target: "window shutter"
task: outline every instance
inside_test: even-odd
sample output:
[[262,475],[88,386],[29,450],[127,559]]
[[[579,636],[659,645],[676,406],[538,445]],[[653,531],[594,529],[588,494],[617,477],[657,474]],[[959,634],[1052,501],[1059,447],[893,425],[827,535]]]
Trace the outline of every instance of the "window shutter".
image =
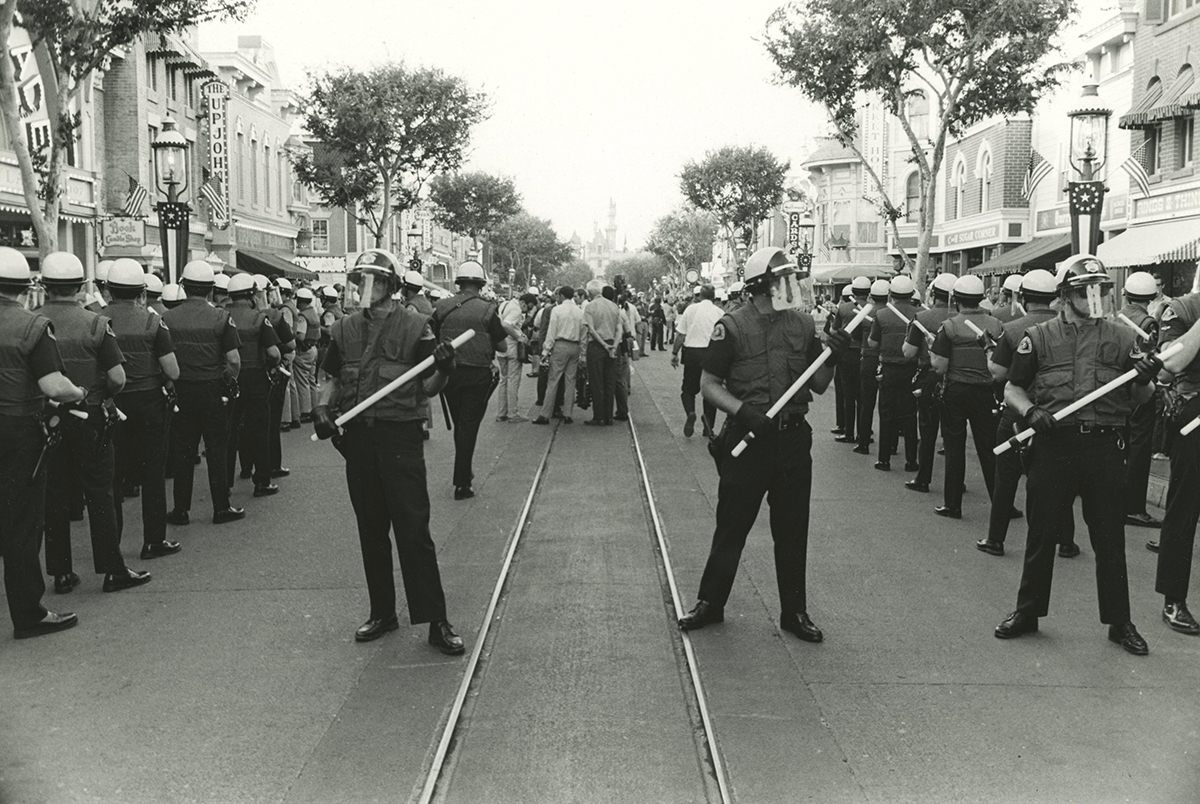
[[1165,13],[1166,10],[1165,5],[1170,0],[1145,0],[1144,20],[1148,23],[1160,23],[1164,21]]

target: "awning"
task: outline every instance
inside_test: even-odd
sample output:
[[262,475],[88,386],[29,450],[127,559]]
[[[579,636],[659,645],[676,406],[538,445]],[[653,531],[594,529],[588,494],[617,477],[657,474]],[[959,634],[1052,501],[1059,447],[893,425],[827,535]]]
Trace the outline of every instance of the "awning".
[[1185,66],[1180,72],[1170,87],[1163,96],[1162,101],[1147,113],[1147,120],[1152,122],[1174,118],[1186,114],[1185,103],[1191,99],[1190,92],[1193,86],[1193,72],[1191,66]]
[[1127,230],[1100,245],[1097,256],[1108,268],[1148,265],[1170,262],[1196,260],[1200,255],[1200,220],[1193,219],[1173,220],[1137,226]]
[[838,263],[834,264],[815,265],[811,272],[811,278],[815,284],[831,284],[851,281],[858,276],[865,276],[870,279],[890,279],[895,273],[891,266],[866,265],[851,263]]
[[1140,100],[1132,107],[1128,113],[1120,117],[1118,124],[1121,129],[1133,129],[1144,128],[1154,124],[1149,118],[1149,113],[1159,102],[1163,94],[1163,87],[1161,81],[1155,80],[1148,88]]
[[1064,252],[1070,248],[1070,233],[1036,237],[1012,250],[969,269],[972,274],[989,274],[1018,272],[1026,268],[1032,268],[1052,266],[1056,261],[1056,253],[1062,251],[1061,257],[1067,256]]
[[269,277],[282,276],[291,279],[316,280],[318,275],[290,261],[271,253],[238,248],[236,257],[238,269],[252,273],[260,273]]

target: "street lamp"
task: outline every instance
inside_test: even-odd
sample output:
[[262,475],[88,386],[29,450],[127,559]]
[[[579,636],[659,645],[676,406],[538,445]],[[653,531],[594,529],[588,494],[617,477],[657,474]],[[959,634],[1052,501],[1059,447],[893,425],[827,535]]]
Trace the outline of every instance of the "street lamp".
[[178,273],[186,261],[188,250],[190,205],[180,198],[188,188],[188,179],[190,172],[189,145],[186,139],[177,131],[173,119],[164,119],[162,129],[151,144],[155,173],[156,187],[167,199],[156,204],[156,211],[159,219],[160,239],[165,273],[170,283],[178,282]]
[[407,233],[408,246],[412,254],[409,263],[409,267],[417,272],[421,272],[423,263],[420,257],[421,246],[423,238],[423,232],[415,216]]
[[1084,87],[1081,98],[1068,113],[1070,124],[1069,162],[1079,175],[1079,181],[1068,181],[1069,212],[1071,223],[1071,244],[1073,253],[1095,254],[1100,238],[1100,225],[1104,194],[1107,190],[1103,181],[1095,179],[1106,162],[1108,124],[1113,110],[1099,97],[1096,84],[1089,84]]
[[806,276],[810,274],[813,261],[812,246],[816,223],[809,213],[805,212],[797,223],[800,239],[800,251],[797,255],[797,264],[800,271]]

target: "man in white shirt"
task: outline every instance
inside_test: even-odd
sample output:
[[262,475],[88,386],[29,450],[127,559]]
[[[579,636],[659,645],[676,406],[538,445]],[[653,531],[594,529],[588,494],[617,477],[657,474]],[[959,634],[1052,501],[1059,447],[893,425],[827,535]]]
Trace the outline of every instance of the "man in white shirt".
[[[680,353],[682,352],[684,369],[681,393],[681,400],[687,418],[683,432],[686,437],[693,436],[696,418],[695,409],[695,397],[699,393],[703,363],[714,326],[724,314],[723,310],[714,304],[715,290],[710,284],[699,288],[698,300],[687,308],[676,320],[676,333],[671,364],[674,369],[680,365]],[[703,436],[712,437],[716,408],[705,400],[703,406]]]
[[[499,318],[506,331],[510,333],[504,343],[504,351],[497,350],[497,360],[499,371],[499,383],[497,388],[499,400],[498,422],[522,423],[529,420],[519,414],[518,397],[521,374],[520,348],[517,343],[526,341],[521,331],[527,310],[532,309],[537,300],[536,295],[527,293],[518,299],[510,298],[501,303],[498,309]],[[523,337],[519,339],[513,336],[514,332]]]
[[636,336],[637,325],[641,320],[639,312],[628,296],[623,296],[617,302],[624,332],[630,337],[623,337],[619,343],[616,365],[615,414],[614,419],[620,421],[628,421],[628,397],[631,384],[631,361],[640,356],[636,349],[637,340]]
[[543,350],[550,360],[550,373],[541,414],[534,419],[533,423],[539,425],[549,424],[556,400],[558,383],[563,380],[565,391],[563,402],[563,424],[573,423],[572,417],[575,397],[576,375],[584,331],[583,312],[574,301],[574,289],[567,284],[559,288],[556,295],[558,302],[550,313]]

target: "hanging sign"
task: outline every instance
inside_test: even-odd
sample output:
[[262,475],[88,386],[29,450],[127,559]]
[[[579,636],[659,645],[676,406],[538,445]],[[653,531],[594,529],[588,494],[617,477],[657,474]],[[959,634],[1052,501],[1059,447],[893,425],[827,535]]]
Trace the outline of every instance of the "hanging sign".
[[[231,208],[229,194],[229,154],[227,105],[229,94],[229,87],[224,82],[214,79],[203,85],[202,92],[205,99],[208,130],[208,166],[210,179],[215,182],[215,193],[219,194],[226,212]],[[218,225],[227,222],[213,221]]]

